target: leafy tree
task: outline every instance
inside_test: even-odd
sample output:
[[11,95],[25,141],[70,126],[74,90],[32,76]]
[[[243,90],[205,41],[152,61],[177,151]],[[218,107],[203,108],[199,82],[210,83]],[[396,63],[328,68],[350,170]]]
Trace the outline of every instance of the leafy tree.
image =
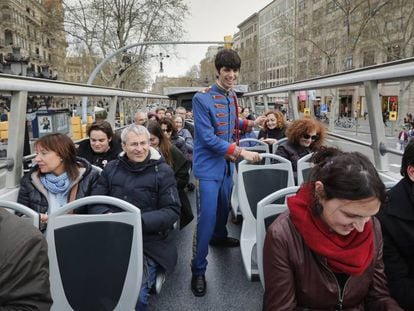
[[[170,41],[179,40],[184,33],[183,22],[188,13],[188,8],[183,0],[64,0],[65,16],[65,29],[71,39],[71,44],[87,51],[94,60],[105,57],[114,51],[122,47],[133,43],[151,41]],[[141,90],[143,85],[137,85],[137,81],[146,81],[149,59],[148,54],[151,47],[147,46],[140,46],[114,59],[101,73],[101,77],[105,83],[114,86],[118,86],[121,80],[125,82],[125,87],[133,89],[138,86]]]

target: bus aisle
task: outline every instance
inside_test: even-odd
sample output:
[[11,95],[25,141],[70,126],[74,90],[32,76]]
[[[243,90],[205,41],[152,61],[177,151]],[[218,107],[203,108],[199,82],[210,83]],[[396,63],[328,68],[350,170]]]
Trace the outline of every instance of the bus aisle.
[[[159,295],[152,295],[150,299],[149,310],[154,311],[176,310],[185,311],[197,310],[204,311],[254,310],[262,310],[262,306],[263,290],[260,282],[255,281],[253,282],[248,281],[243,267],[240,248],[227,248],[209,247],[209,254],[208,256],[209,268],[206,273],[207,285],[207,294],[203,297],[195,297],[192,292],[190,287],[191,275],[190,262],[192,254],[192,244],[194,228],[197,219],[194,219],[191,223],[181,231],[177,231],[178,262],[173,273],[165,278],[166,280]],[[241,225],[236,225],[229,221],[228,224],[229,236],[240,237]],[[195,192],[188,192],[188,196],[193,208],[194,215],[196,215],[195,204]]]

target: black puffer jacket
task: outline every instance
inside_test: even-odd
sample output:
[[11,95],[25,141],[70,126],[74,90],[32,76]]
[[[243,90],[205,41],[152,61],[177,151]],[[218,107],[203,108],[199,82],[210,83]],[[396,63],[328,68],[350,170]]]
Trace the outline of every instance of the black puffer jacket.
[[383,253],[385,268],[391,294],[405,310],[414,310],[414,183],[406,176],[388,192],[386,204],[381,208],[378,214],[381,224],[384,242]]
[[[22,178],[17,201],[39,213],[46,213],[48,210],[48,200],[47,191],[40,181],[38,168],[36,164],[31,171]],[[82,198],[90,195],[91,191],[98,179],[100,172],[98,168],[92,166],[89,162],[82,158],[78,157],[77,161],[80,167],[78,178],[72,183],[68,198],[70,198],[72,191],[76,191],[76,199]],[[77,189],[74,187],[77,183]],[[78,210],[77,212],[81,213],[82,211]]]
[[121,146],[117,140],[112,140],[110,143],[110,148],[107,152],[103,153],[95,153],[91,147],[89,140],[84,140],[78,144],[77,152],[78,156],[82,157],[89,161],[90,163],[99,167],[104,168],[108,162],[117,159],[118,155],[122,152]]
[[[100,177],[96,188],[92,190],[92,195],[106,195],[118,198],[126,201],[138,207],[141,211],[144,254],[158,263],[168,272],[172,272],[177,260],[177,252],[176,247],[170,232],[175,222],[179,219],[180,213],[180,201],[175,180],[173,171],[155,149],[150,148],[150,155],[143,163],[133,163],[129,161],[125,154],[120,155],[118,159],[110,162],[103,170]],[[100,205],[90,206],[89,213],[94,214],[113,212],[120,212],[118,208],[111,206]]]

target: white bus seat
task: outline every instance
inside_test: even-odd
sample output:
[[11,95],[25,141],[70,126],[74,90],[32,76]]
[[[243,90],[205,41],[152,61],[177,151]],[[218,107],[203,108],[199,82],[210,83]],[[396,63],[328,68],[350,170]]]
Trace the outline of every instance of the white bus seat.
[[[263,250],[265,237],[267,229],[277,216],[278,215],[286,210],[287,210],[286,199],[289,196],[296,194],[300,186],[293,186],[275,192],[269,195],[260,201],[257,205],[257,228],[256,226],[257,234],[257,257],[259,276],[264,289],[263,257]],[[284,198],[284,204],[275,204],[275,202],[279,202],[281,198]]]
[[308,180],[311,169],[313,167],[313,163],[309,161],[314,153],[310,153],[301,158],[297,161],[297,185],[301,185],[304,182]]
[[272,145],[272,153],[274,153],[275,154],[277,149],[279,146],[284,144],[287,143],[288,140],[287,137],[286,137],[279,139],[277,142]]
[[[231,204],[233,216],[236,218],[239,214],[239,208],[237,184],[237,179],[238,163],[236,163],[236,167],[233,173],[233,185],[231,197]],[[253,142],[257,145],[253,146],[247,147],[240,147],[242,148],[250,151],[254,151],[260,153],[269,153],[269,145],[266,143],[260,140],[252,138],[250,138],[240,139],[239,144],[241,144],[245,142]],[[267,165],[269,162],[270,164],[269,160],[265,160]]]
[[[136,305],[141,285],[143,266],[143,255],[141,213],[139,209],[127,202],[108,196],[91,196],[76,200],[66,205],[49,215],[46,237],[49,249],[51,291],[53,300],[52,310],[134,310]],[[77,208],[92,204],[108,204],[120,208],[126,212],[95,215],[89,215],[67,214]]]
[[40,218],[39,213],[38,213],[26,206],[16,202],[4,200],[2,198],[0,201],[0,207],[6,208],[13,212],[17,212],[23,214],[22,218],[25,218],[32,224],[37,228],[39,228],[39,224]]
[[270,164],[250,164],[245,160],[239,163],[238,182],[238,196],[240,209],[244,218],[241,231],[240,245],[244,267],[249,280],[251,280],[253,274],[257,276],[258,272],[252,270],[252,255],[253,249],[256,243],[256,221],[257,203],[263,198],[276,191],[287,187],[294,186],[294,177],[291,162],[284,158],[270,153],[262,154],[263,158],[279,162]]

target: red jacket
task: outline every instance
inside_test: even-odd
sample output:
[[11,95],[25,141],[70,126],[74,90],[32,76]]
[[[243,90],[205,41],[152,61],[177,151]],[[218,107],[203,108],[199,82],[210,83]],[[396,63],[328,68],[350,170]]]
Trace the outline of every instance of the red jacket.
[[264,249],[264,266],[265,286],[264,309],[277,311],[290,310],[402,310],[394,300],[390,297],[386,282],[382,257],[382,239],[380,225],[377,219],[374,219],[375,245],[374,259],[371,264],[362,275],[349,277],[344,286],[344,292],[342,296],[337,279],[326,263],[326,259],[311,251],[304,242],[302,237],[296,229],[287,211],[279,216],[269,228],[267,232]]

